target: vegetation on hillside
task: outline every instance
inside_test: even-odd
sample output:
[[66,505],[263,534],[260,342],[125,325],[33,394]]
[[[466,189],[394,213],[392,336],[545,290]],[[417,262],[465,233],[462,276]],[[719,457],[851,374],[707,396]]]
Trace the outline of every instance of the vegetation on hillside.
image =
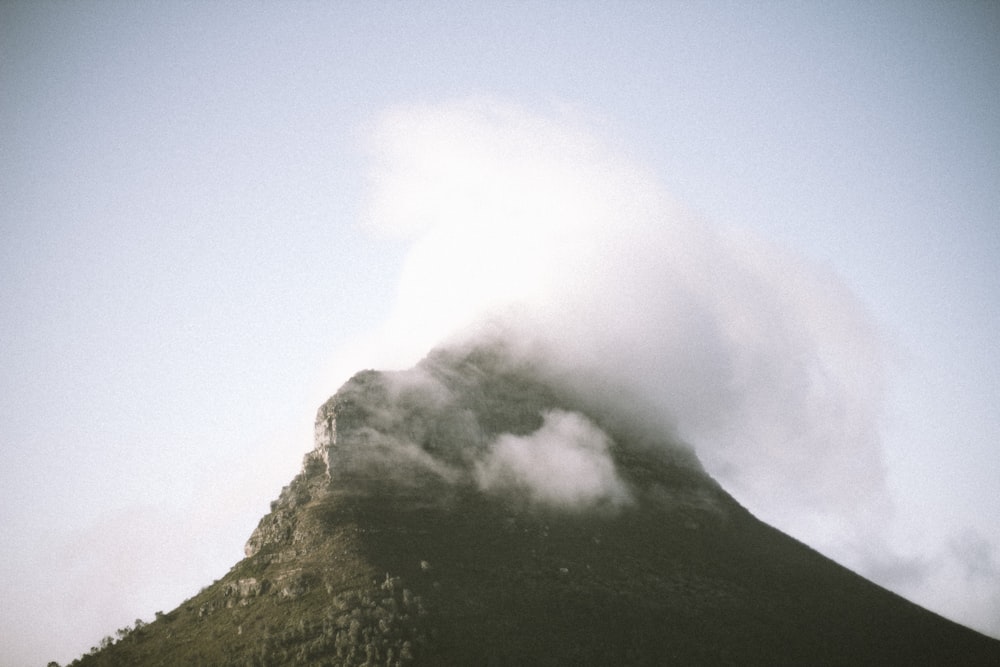
[[[301,472],[283,491],[254,534],[250,554],[223,577],[169,613],[118,631],[72,665],[395,666],[443,665],[892,664],[1000,665],[1000,643],[936,616],[876,586],[754,518],[708,477],[686,451],[551,387],[489,349],[459,354],[439,351],[410,373],[361,373],[319,410],[336,418],[336,434],[327,465],[309,454]],[[526,436],[538,431],[547,410],[581,411],[608,436],[614,468],[628,486],[632,503],[575,510],[532,501],[517,484],[484,493],[471,472],[500,435]]]

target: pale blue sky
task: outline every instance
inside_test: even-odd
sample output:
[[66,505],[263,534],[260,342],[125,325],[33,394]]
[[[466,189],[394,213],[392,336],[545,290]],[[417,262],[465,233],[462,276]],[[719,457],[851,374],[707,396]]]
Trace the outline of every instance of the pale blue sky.
[[[991,3],[502,3],[210,3],[5,3],[0,8],[0,525],[4,525],[0,663],[14,665],[69,661],[118,627],[175,605],[226,571],[242,555],[242,544],[308,449],[314,408],[344,379],[334,370],[345,349],[369,335],[389,314],[407,247],[363,230],[367,131],[377,114],[393,106],[487,95],[527,110],[572,107],[631,160],[647,167],[682,205],[716,226],[745,229],[831,269],[862,300],[888,339],[892,364],[882,440],[893,498],[903,516],[896,548],[925,572],[903,591],[941,612],[1000,635],[1000,354],[994,339],[1000,323],[1000,11]],[[963,603],[961,549],[987,554],[984,600]]]

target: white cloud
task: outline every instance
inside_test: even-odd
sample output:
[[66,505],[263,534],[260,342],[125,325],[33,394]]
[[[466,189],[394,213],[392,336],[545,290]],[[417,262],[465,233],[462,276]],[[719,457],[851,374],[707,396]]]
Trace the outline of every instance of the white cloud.
[[[692,443],[708,471],[756,515],[863,573],[866,567],[892,586],[894,562],[911,583],[917,557],[896,558],[888,546],[899,525],[886,481],[881,432],[889,348],[865,307],[830,270],[744,232],[717,229],[681,210],[646,171],[595,138],[572,112],[563,109],[541,116],[491,100],[476,99],[433,106],[400,107],[380,117],[373,127],[369,225],[410,245],[394,307],[384,329],[370,339],[368,364],[406,367],[440,342],[499,329],[511,335],[527,361],[581,393]],[[597,474],[585,448],[531,449],[533,440],[503,440],[480,472],[489,487],[504,471],[530,473],[532,456],[538,471],[554,469],[554,452]],[[958,616],[963,604],[927,592],[949,586],[946,578],[921,578],[908,592]],[[521,477],[537,493],[544,493],[541,479]]]
[[643,405],[644,418],[675,430],[694,445],[710,470],[745,503],[782,527],[829,541],[848,527],[886,509],[878,428],[883,380],[881,343],[863,307],[831,273],[747,235],[719,231],[678,209],[650,175],[589,135],[577,118],[563,110],[547,118],[486,99],[434,106],[404,107],[385,114],[374,128],[370,224],[383,232],[403,236],[411,244],[393,313],[376,345],[395,353],[389,364],[408,365],[431,347],[490,318],[532,345],[539,364],[581,386],[596,384]]
[[415,357],[449,334],[478,320],[484,313],[515,305],[551,303],[560,296],[554,291],[566,278],[601,261],[605,231],[630,219],[639,219],[658,196],[652,184],[637,192],[639,176],[631,166],[617,161],[566,117],[560,125],[486,99],[437,107],[412,107],[386,113],[373,132],[372,196],[368,224],[379,232],[408,239],[411,244],[387,333],[395,347],[402,345]]
[[535,502],[556,507],[571,509],[587,509],[596,505],[619,506],[631,500],[624,482],[619,478],[609,451],[610,439],[602,430],[581,414],[556,410],[543,414],[543,424],[537,431],[525,436],[503,434],[491,445],[485,458],[475,465],[475,476],[479,486],[487,491],[525,493]]

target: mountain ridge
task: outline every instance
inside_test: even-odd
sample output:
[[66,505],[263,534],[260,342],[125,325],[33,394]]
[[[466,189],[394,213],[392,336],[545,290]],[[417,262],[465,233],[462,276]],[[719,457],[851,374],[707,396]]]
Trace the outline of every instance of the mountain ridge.
[[1000,643],[931,613],[866,580],[752,516],[705,472],[691,449],[664,432],[631,419],[613,406],[605,409],[517,360],[500,346],[437,349],[410,371],[360,371],[317,410],[314,447],[248,539],[244,558],[220,579],[169,613],[131,631],[73,664],[311,665],[824,664],[999,664]]

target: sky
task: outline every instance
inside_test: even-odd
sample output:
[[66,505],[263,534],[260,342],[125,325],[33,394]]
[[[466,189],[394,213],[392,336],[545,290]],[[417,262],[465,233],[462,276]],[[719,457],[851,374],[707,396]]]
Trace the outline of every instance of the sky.
[[237,563],[245,541],[311,446],[314,411],[355,369],[410,365],[439,340],[493,312],[515,313],[530,337],[559,328],[560,362],[639,395],[692,442],[709,471],[755,514],[868,577],[950,618],[1000,637],[1000,350],[1000,270],[1000,10],[988,3],[696,3],[588,2],[414,3],[1,3],[0,12],[0,519],[6,537],[0,548],[0,665],[67,663],[119,628],[174,607]]

